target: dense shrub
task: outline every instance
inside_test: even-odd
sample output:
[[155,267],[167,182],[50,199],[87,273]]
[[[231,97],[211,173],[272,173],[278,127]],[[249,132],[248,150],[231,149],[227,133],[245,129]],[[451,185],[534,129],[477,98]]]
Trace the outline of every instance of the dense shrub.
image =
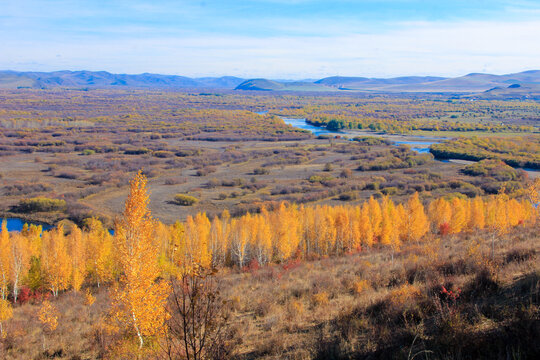
[[19,212],[29,212],[27,213],[36,212],[64,211],[66,208],[66,201],[59,199],[53,199],[41,197],[35,197],[37,198],[25,199],[21,200],[15,209]]
[[199,202],[199,201],[200,200],[195,197],[189,195],[183,194],[176,194],[174,198],[174,203],[175,203],[182,206],[191,206]]
[[205,167],[200,169],[196,171],[196,175],[199,176],[206,176],[211,173],[214,173],[216,170],[216,168],[212,166],[207,166]]
[[[11,185],[8,185],[3,188],[3,194],[6,196],[23,195],[27,195],[31,193],[40,192],[50,191],[53,187],[49,184],[39,183],[32,183],[22,182],[24,183],[19,183]],[[1,179],[1,173],[0,176]]]
[[151,152],[151,150],[147,148],[141,147],[142,148],[133,149],[129,149],[124,151],[125,154],[130,155],[140,155],[147,154]]
[[268,169],[260,167],[256,168],[255,168],[253,172],[254,175],[265,175],[269,174],[270,171]]
[[442,159],[459,159],[477,161],[485,159],[498,159],[513,167],[523,167],[536,169],[540,169],[540,146],[537,136],[524,136],[517,138],[501,138],[497,137],[483,138],[474,137],[470,138],[460,138],[453,140],[449,140],[442,143],[434,144],[430,147],[430,152],[436,157]]

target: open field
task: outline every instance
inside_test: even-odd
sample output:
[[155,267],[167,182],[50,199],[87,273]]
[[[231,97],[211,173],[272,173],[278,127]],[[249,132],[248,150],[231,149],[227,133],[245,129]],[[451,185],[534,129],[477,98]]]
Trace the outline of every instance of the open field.
[[[447,194],[458,193],[474,196],[490,193],[501,187],[504,180],[483,176],[469,176],[461,173],[462,166],[434,161],[427,155],[418,155],[404,148],[399,149],[377,140],[355,142],[329,138],[316,139],[308,132],[294,129],[272,114],[307,117],[325,113],[367,119],[373,123],[398,121],[407,127],[417,121],[434,121],[434,114],[455,114],[457,108],[467,112],[470,124],[506,123],[502,129],[499,124],[488,132],[470,131],[484,134],[499,129],[502,137],[514,126],[533,126],[537,117],[537,104],[532,102],[473,102],[462,100],[444,101],[437,96],[424,100],[413,98],[359,96],[238,94],[225,91],[213,93],[125,90],[52,90],[17,90],[1,92],[0,121],[1,189],[3,215],[53,222],[67,218],[79,224],[88,216],[99,216],[110,226],[115,215],[121,210],[127,190],[127,179],[142,167],[152,186],[152,211],[158,218],[169,223],[200,211],[215,215],[226,209],[235,214],[258,210],[263,206],[271,207],[283,200],[308,204],[354,202],[375,195],[390,194],[398,199],[419,190],[425,199]],[[66,199],[67,209],[53,213],[16,213],[13,208],[24,198],[37,196]],[[177,193],[192,195],[201,201],[192,206],[177,206],[173,201]],[[470,132],[426,131],[421,134],[452,135]],[[343,130],[353,136],[370,136],[371,131]],[[386,134],[387,139],[401,141],[402,135]],[[262,111],[270,111],[265,115],[255,114]],[[512,188],[520,189],[516,182]]]
[[[381,144],[370,145],[342,140],[313,140],[299,142],[243,142],[233,147],[230,142],[212,142],[204,144],[196,141],[181,141],[181,147],[187,149],[204,149],[200,155],[162,159],[151,155],[96,154],[63,153],[59,154],[41,153],[6,155],[1,158],[5,170],[1,171],[3,210],[11,215],[51,221],[67,218],[79,223],[88,216],[101,216],[110,226],[115,215],[121,212],[127,191],[127,178],[141,166],[149,177],[151,186],[151,209],[154,215],[164,222],[170,223],[202,211],[214,216],[227,209],[233,214],[241,214],[247,211],[257,211],[262,206],[272,207],[281,201],[311,204],[339,204],[345,201],[354,203],[374,195],[390,194],[393,198],[400,199],[416,191],[422,192],[422,197],[428,199],[443,195],[459,193],[471,196],[492,193],[506,180],[518,180],[525,177],[515,170],[516,176],[510,179],[460,174],[463,165],[434,161],[429,154],[419,155],[407,149]],[[37,196],[66,199],[68,207],[64,213],[44,214],[37,213],[27,214],[17,213],[11,209],[22,199]],[[174,196],[180,193],[194,196],[201,201],[192,206],[179,206],[173,203]]]

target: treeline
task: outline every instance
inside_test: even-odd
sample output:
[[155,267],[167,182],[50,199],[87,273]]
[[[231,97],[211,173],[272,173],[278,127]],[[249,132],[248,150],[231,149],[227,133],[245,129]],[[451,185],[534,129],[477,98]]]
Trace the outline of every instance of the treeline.
[[536,169],[540,169],[540,141],[539,136],[533,136],[510,138],[501,138],[497,137],[481,138],[477,137],[467,138],[460,138],[443,142],[438,144],[434,144],[430,147],[430,151],[436,158],[443,159],[459,159],[477,161],[485,159],[498,159],[513,167],[520,167]]
[[[375,246],[389,247],[396,252],[403,243],[422,240],[432,235],[442,235],[487,228],[502,234],[512,227],[529,225],[536,222],[538,214],[531,201],[514,199],[502,194],[484,199],[440,198],[429,203],[426,210],[416,192],[406,203],[396,204],[386,196],[379,200],[372,198],[358,206],[325,206],[307,207],[282,203],[277,209],[233,218],[225,211],[221,216],[210,219],[203,212],[169,226],[155,221],[147,230],[156,252],[150,256],[158,260],[161,276],[176,274],[196,264],[206,267],[236,266],[243,267],[252,262],[262,265],[272,262],[284,262],[294,259],[311,259],[360,251]],[[78,290],[85,284],[99,286],[113,281],[122,275],[123,261],[117,251],[123,230],[117,228],[116,236],[111,235],[97,219],[88,219],[83,229],[74,226],[66,235],[66,229],[60,227],[43,233],[38,226],[25,226],[21,233],[8,233],[5,221],[0,234],[0,289],[3,300],[11,296],[16,302],[22,286],[35,290],[47,290],[54,294],[70,289]]]
[[324,126],[331,130],[348,129],[363,129],[375,131],[394,133],[407,133],[415,130],[434,131],[471,131],[494,132],[534,132],[537,128],[534,123],[540,109],[537,103],[531,102],[501,101],[475,101],[451,99],[414,99],[387,97],[370,97],[359,101],[353,101],[346,98],[335,102],[327,101],[306,105],[297,110],[288,109],[287,115],[305,117],[309,123],[319,126]]
[[366,117],[359,118],[352,115],[342,115],[322,114],[308,117],[306,121],[311,124],[317,126],[326,127],[328,130],[335,131],[343,129],[356,129],[390,133],[404,134],[415,130],[432,131],[454,131],[467,132],[471,131],[492,132],[531,132],[535,130],[532,126],[517,125],[511,124],[501,124],[469,122],[431,120],[412,120],[381,119]]

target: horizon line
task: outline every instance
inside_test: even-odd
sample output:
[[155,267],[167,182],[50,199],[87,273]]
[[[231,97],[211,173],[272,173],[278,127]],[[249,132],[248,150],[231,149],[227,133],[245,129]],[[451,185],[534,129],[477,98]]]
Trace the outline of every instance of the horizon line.
[[205,75],[201,76],[160,73],[150,72],[135,73],[113,72],[106,70],[89,70],[85,69],[73,70],[68,69],[47,71],[31,70],[21,70],[1,69],[0,72],[27,73],[45,73],[68,72],[78,72],[107,73],[113,75],[124,75],[128,76],[149,75],[174,76],[193,79],[214,78],[233,77],[246,80],[252,80],[261,79],[277,81],[287,81],[318,80],[334,77],[353,78],[384,79],[391,79],[407,77],[438,77],[447,79],[452,78],[457,78],[472,75],[491,75],[500,76],[532,72],[540,71],[540,69],[530,69],[507,73],[472,72],[456,76],[450,76],[431,74],[425,75],[403,75],[388,77],[375,77],[367,75],[330,75],[322,77],[284,78],[277,78],[257,76],[258,77],[247,77],[236,75]]

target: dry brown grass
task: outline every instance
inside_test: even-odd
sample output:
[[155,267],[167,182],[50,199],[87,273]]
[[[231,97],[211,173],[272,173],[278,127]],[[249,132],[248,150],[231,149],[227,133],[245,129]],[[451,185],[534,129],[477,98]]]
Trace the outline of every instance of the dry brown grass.
[[[244,342],[238,350],[238,358],[293,359],[338,358],[406,358],[414,338],[418,337],[413,347],[413,356],[417,351],[430,350],[429,358],[506,358],[501,349],[525,358],[539,351],[538,345],[523,347],[527,340],[518,337],[522,330],[516,324],[516,318],[521,317],[529,332],[529,340],[538,333],[539,309],[540,268],[537,257],[538,229],[518,229],[497,241],[495,261],[490,259],[489,237],[484,233],[446,237],[438,241],[405,246],[391,263],[389,251],[373,249],[359,254],[304,263],[291,270],[284,270],[282,266],[276,265],[250,273],[224,275],[225,293],[240,305],[235,308],[236,320],[251,323],[242,332]],[[480,337],[485,348],[478,352],[472,352],[474,343],[464,340],[469,336]],[[470,256],[469,250],[472,243],[479,243],[476,256]],[[455,301],[443,293],[442,287],[458,295]],[[501,334],[511,334],[508,340],[500,339]],[[267,310],[260,313],[261,305]]]
[[[228,301],[231,316],[228,327],[235,345],[234,359],[338,359],[361,358],[408,358],[409,350],[413,354],[423,351],[432,359],[462,359],[533,358],[540,350],[537,340],[540,317],[540,268],[538,259],[539,227],[531,228],[516,228],[509,234],[497,239],[495,258],[490,255],[491,235],[483,232],[433,239],[424,243],[405,245],[392,262],[389,250],[374,248],[356,254],[301,263],[275,264],[255,270],[224,269],[217,274],[223,298]],[[109,306],[108,291],[103,289],[91,289],[96,295],[96,302],[89,307],[85,303],[85,293],[65,293],[51,300],[60,312],[58,329],[46,334],[43,348],[43,330],[35,315],[40,305],[29,303],[15,307],[14,318],[7,323],[7,337],[2,340],[2,359],[44,359],[48,358],[85,359],[103,358],[114,339],[104,331],[104,324],[100,320]]]

